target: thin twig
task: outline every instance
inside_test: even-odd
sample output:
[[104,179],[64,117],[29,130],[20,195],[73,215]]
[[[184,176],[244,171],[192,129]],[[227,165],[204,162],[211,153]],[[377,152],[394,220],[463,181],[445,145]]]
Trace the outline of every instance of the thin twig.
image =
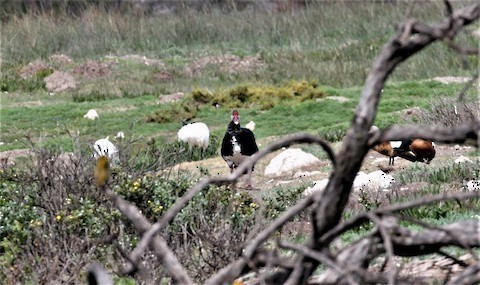
[[[422,198],[402,203],[381,208],[380,208],[370,212],[374,214],[379,215],[391,214],[403,210],[408,209],[439,202],[450,200],[464,200],[474,198],[480,198],[480,192],[461,192],[459,193],[444,193],[431,196],[422,197]],[[325,234],[320,238],[320,243],[329,243],[335,238],[342,234],[348,230],[362,225],[368,221],[367,213],[357,215],[357,216],[343,223],[338,225]]]
[[218,184],[231,183],[240,177],[246,170],[250,168],[261,158],[270,153],[283,147],[289,146],[295,143],[316,143],[323,147],[330,159],[333,165],[335,165],[335,156],[333,151],[327,142],[319,137],[306,134],[297,134],[295,135],[289,136],[270,144],[260,151],[246,160],[232,173],[226,176],[206,177],[199,182],[192,188],[173,205],[169,209],[158,222],[153,225],[148,231],[143,234],[142,238],[130,255],[132,260],[136,261],[145,250],[152,237],[168,224],[198,193],[211,184]]
[[384,246],[387,254],[387,262],[389,266],[388,283],[390,285],[395,285],[395,279],[397,275],[397,268],[394,261],[394,253],[393,248],[392,241],[387,231],[387,227],[381,219],[376,215],[372,213],[368,213],[367,216],[370,220],[376,224],[380,233],[382,237]]
[[344,274],[349,281],[350,284],[359,284],[355,282],[347,272],[331,258],[328,255],[318,251],[314,251],[310,248],[297,244],[286,242],[281,240],[278,245],[282,248],[294,250],[304,255],[317,260],[323,264],[331,268],[340,274]]

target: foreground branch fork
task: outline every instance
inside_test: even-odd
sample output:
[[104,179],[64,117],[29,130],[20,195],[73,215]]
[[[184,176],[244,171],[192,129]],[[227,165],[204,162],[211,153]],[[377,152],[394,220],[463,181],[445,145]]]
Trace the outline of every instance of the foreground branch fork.
[[[315,143],[319,145],[324,149],[333,165],[335,167],[335,156],[333,151],[327,142],[319,137],[306,134],[296,134],[282,139],[270,144],[256,154],[249,158],[243,163],[231,174],[226,176],[208,177],[204,178],[191,189],[174,204],[162,217],[159,221],[146,230],[137,246],[132,252],[130,256],[130,260],[136,263],[138,261],[152,239],[158,232],[171,222],[178,213],[201,191],[210,184],[221,184],[230,183],[238,179],[246,170],[250,168],[261,158],[270,153],[283,147],[287,147],[296,143]],[[125,272],[132,273],[136,267],[131,264],[125,269]],[[275,229],[268,233],[269,236]],[[309,204],[307,200],[305,204]]]
[[[317,137],[306,135],[298,135],[282,139],[268,146],[248,159],[231,174],[226,176],[204,178],[176,202],[157,223],[151,225],[135,206],[130,204],[107,188],[107,193],[119,209],[134,225],[142,238],[130,255],[131,262],[126,269],[126,273],[133,273],[142,255],[148,246],[152,247],[166,269],[175,281],[182,284],[191,284],[192,282],[186,272],[164,240],[158,234],[190,201],[196,195],[210,184],[223,184],[235,181],[260,158],[277,149],[296,143],[318,143],[327,153],[334,166],[329,182],[324,191],[315,193],[298,203],[250,241],[244,250],[242,257],[234,261],[207,280],[205,284],[216,284],[231,283],[236,277],[252,268],[262,265],[261,261],[254,258],[260,256],[260,245],[286,222],[301,211],[308,207],[312,208],[311,216],[313,232],[304,246],[295,248],[298,254],[292,262],[276,271],[264,280],[274,280],[280,283],[287,281],[297,284],[304,284],[321,262],[328,264],[333,268],[333,273],[326,280],[346,280],[350,283],[381,282],[393,283],[396,276],[390,274],[368,272],[359,265],[371,262],[371,257],[388,251],[390,262],[392,254],[414,255],[435,252],[443,245],[452,245],[474,247],[480,246],[478,237],[478,226],[471,221],[458,223],[445,227],[444,231],[429,229],[417,234],[395,226],[388,227],[389,231],[395,229],[395,235],[388,236],[388,232],[383,225],[381,211],[369,215],[380,227],[380,232],[367,236],[340,252],[334,262],[326,259],[323,255],[307,255],[309,248],[313,252],[324,252],[331,241],[347,229],[362,223],[369,219],[368,215],[364,215],[342,226],[338,226],[351,192],[353,182],[371,145],[383,140],[400,139],[418,137],[445,142],[464,142],[470,139],[480,146],[480,124],[479,120],[453,128],[429,128],[414,126],[395,126],[370,137],[369,131],[375,119],[377,108],[385,82],[389,76],[399,64],[435,41],[452,41],[463,28],[480,17],[480,1],[457,11],[453,11],[449,2],[445,0],[449,13],[446,19],[433,27],[409,19],[398,29],[397,34],[384,45],[367,76],[352,123],[344,139],[339,155],[335,156],[329,145]],[[412,207],[420,204],[416,201],[408,205],[393,206],[388,209],[392,212],[397,211],[403,207]],[[339,268],[351,268],[355,275],[348,273],[339,274]],[[460,198],[479,197],[471,193],[461,193]],[[468,267],[471,272],[479,272],[479,264]],[[436,197],[437,201],[460,197],[453,195],[446,197]],[[455,231],[457,236],[447,234],[446,231]],[[459,280],[465,280],[470,277],[461,275]],[[465,240],[461,243],[457,240],[459,237]],[[468,52],[460,50],[461,55]],[[385,244],[379,236],[383,236]]]
[[[480,1],[475,4],[454,12],[446,19],[435,26],[431,27],[408,21],[406,25],[414,25],[410,27],[402,26],[398,33],[384,45],[368,74],[352,124],[343,141],[343,146],[339,153],[336,170],[332,174],[328,184],[323,192],[315,194],[312,216],[313,233],[307,244],[311,249],[318,250],[328,245],[321,242],[321,236],[337,225],[340,219],[351,192],[353,181],[360,168],[369,148],[369,131],[375,119],[377,108],[381,95],[381,91],[388,77],[399,64],[435,41],[447,38],[452,38],[464,27],[480,17]],[[299,284],[304,283],[318,265],[318,261],[300,255],[299,258],[302,262],[304,273],[299,279],[295,280]],[[465,138],[478,138],[478,121],[466,131]],[[455,140],[461,140],[460,135],[454,129],[450,129],[442,135],[454,134]],[[285,272],[273,273],[288,276]],[[417,27],[427,27],[428,29],[421,30]]]

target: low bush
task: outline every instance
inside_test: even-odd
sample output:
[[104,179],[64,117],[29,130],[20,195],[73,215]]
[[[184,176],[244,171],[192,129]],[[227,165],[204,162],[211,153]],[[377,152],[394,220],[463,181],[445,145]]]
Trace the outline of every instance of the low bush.
[[462,102],[458,102],[456,98],[446,97],[437,97],[429,101],[430,108],[426,109],[420,109],[417,114],[409,118],[409,121],[423,123],[427,125],[436,125],[452,127],[468,121],[472,121],[480,117],[480,106],[477,95],[468,97]]
[[[34,155],[20,165],[2,171],[0,177],[0,217],[2,226],[0,230],[0,282],[5,284],[26,283],[81,283],[86,265],[95,260],[101,261],[109,271],[116,271],[116,267],[121,266],[124,259],[122,252],[129,252],[137,244],[139,237],[129,221],[125,219],[106,196],[95,185],[93,179],[94,161],[89,147],[75,146],[76,153],[66,154],[54,149],[35,148]],[[271,220],[297,201],[303,188],[279,189],[260,199],[257,191],[238,192],[228,185],[220,186],[209,185],[188,204],[164,230],[162,234],[181,262],[198,282],[241,255],[244,244],[251,232],[260,230]],[[111,173],[109,184],[116,193],[137,206],[152,223],[156,221],[204,175],[208,175],[208,169],[200,169],[200,174],[187,172],[171,172],[171,161],[181,161],[180,154],[167,149],[158,149],[151,144],[146,148],[141,148],[129,142],[118,144],[119,158],[111,162]],[[159,261],[153,254],[145,253],[144,266],[157,281],[166,278]]]

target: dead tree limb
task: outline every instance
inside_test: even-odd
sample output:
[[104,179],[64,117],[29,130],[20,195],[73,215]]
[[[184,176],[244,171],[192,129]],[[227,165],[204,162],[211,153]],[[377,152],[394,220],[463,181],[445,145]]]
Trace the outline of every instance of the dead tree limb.
[[[472,5],[456,11],[450,11],[447,18],[433,27],[413,20],[406,20],[399,28],[396,35],[383,46],[368,75],[351,126],[347,132],[341,149],[337,158],[326,142],[316,137],[307,135],[299,135],[284,139],[272,144],[247,160],[233,173],[227,176],[204,178],[166,212],[159,222],[152,226],[136,208],[108,189],[107,193],[124,215],[130,219],[137,230],[143,237],[139,244],[130,256],[133,268],[149,244],[160,258],[164,266],[176,282],[183,284],[190,284],[191,280],[166,243],[158,234],[189,202],[197,194],[210,184],[222,184],[235,181],[259,159],[274,150],[296,143],[319,143],[327,153],[334,166],[328,185],[323,192],[318,192],[301,202],[253,239],[245,249],[242,257],[221,270],[205,283],[210,284],[220,284],[233,281],[236,277],[252,268],[263,265],[258,258],[264,252],[259,246],[293,215],[307,207],[312,207],[311,216],[313,231],[304,247],[316,252],[323,252],[329,244],[329,239],[325,238],[339,223],[351,192],[353,182],[371,145],[377,140],[393,137],[400,139],[414,136],[448,142],[463,142],[468,139],[476,139],[476,146],[480,145],[479,136],[480,124],[479,120],[450,129],[442,128],[393,127],[371,139],[369,131],[375,119],[377,108],[385,82],[398,65],[413,55],[436,41],[451,41],[467,25],[480,18],[480,0]],[[382,234],[395,233],[390,235],[392,251],[397,255],[415,255],[437,251],[444,245],[462,245],[444,231],[428,229],[420,233],[413,233],[396,225],[386,226],[381,222],[382,216],[378,213],[379,224],[388,229]],[[367,272],[365,269],[374,257],[385,252],[385,241],[377,231],[343,250],[337,257],[337,263],[356,273],[355,283],[363,283],[373,281],[391,281],[393,277],[380,273]],[[300,250],[295,260],[277,270],[266,282],[284,283],[286,281],[296,284],[304,284],[322,261],[318,256],[311,256]],[[448,226],[448,230],[455,230],[469,247],[479,246],[478,232],[469,221]],[[449,2],[445,1],[448,10]],[[340,278],[349,277],[343,274]],[[413,237],[417,242],[412,242]]]
[[[480,233],[480,229],[477,220],[468,220],[441,227],[438,229],[428,229],[418,232],[414,232],[391,223],[387,230],[391,232],[390,236],[395,254],[399,256],[417,256],[419,255],[438,252],[441,247],[452,245],[461,246],[456,238],[446,233],[448,231],[453,231],[469,246],[476,247],[480,247],[480,240],[478,237]],[[385,247],[380,234],[375,232],[370,235],[361,239],[341,250],[337,256],[336,262],[343,268],[356,268],[356,270],[366,270],[373,259],[385,252]],[[323,282],[336,284],[342,276],[338,275],[335,270],[329,269],[317,279]],[[364,283],[360,276],[357,276],[359,282]]]
[[382,141],[395,140],[419,138],[446,143],[455,143],[470,144],[479,147],[478,139],[480,136],[480,119],[455,126],[454,128],[437,126],[406,125],[393,125],[378,133],[373,135],[368,142],[369,146],[375,145]]
[[[184,267],[179,262],[174,254],[168,246],[165,240],[157,234],[149,243],[155,254],[159,257],[166,269],[173,279],[180,284],[193,284]],[[114,192],[107,186],[102,189],[124,216],[126,216],[131,222],[139,234],[141,235],[151,228],[151,224],[136,206],[125,200]],[[128,263],[133,266],[137,264]],[[131,272],[125,272],[126,274]],[[130,271],[134,272],[135,270]]]
[[457,276],[455,277],[447,283],[448,285],[461,284],[465,285],[474,284],[479,284],[480,282],[480,262],[476,262],[465,269],[465,271],[461,273]]
[[[326,246],[320,241],[323,234],[327,232],[338,224],[349,197],[354,179],[362,164],[364,158],[369,149],[369,131],[376,116],[377,108],[381,95],[381,91],[388,77],[399,64],[437,40],[442,40],[446,38],[452,38],[464,27],[480,17],[480,1],[472,5],[454,12],[446,19],[432,27],[412,21],[407,21],[400,26],[396,35],[384,45],[375,61],[367,77],[361,95],[360,100],[351,125],[343,141],[342,147],[337,158],[337,166],[330,178],[328,184],[323,192],[315,193],[312,215],[313,233],[306,245],[317,251]],[[295,282],[301,284],[305,283],[319,263],[314,259],[298,256],[302,261],[301,267],[304,268],[302,277]],[[474,127],[474,136],[478,136],[478,121]],[[285,275],[285,271],[274,274]],[[471,127],[467,132],[471,134]]]
[[[451,200],[464,200],[474,198],[480,198],[480,193],[476,192],[471,192],[465,193],[461,192],[457,193],[437,194],[437,195],[423,197],[415,200],[402,203],[381,208],[375,210],[370,213],[378,215],[387,215],[395,213],[404,210],[434,203]],[[362,225],[369,220],[366,213],[358,215],[346,222],[339,224],[326,233],[321,237],[320,242],[326,244],[331,242],[335,238],[339,236],[349,230]]]
[[[210,184],[221,184],[230,183],[237,180],[248,169],[264,156],[283,147],[287,147],[296,143],[315,143],[320,145],[326,152],[334,167],[335,165],[335,154],[327,142],[319,137],[308,134],[298,134],[289,136],[270,144],[248,159],[238,167],[231,175],[211,177],[205,177],[176,202],[162,217],[159,221],[150,227],[143,233],[142,238],[135,249],[131,253],[130,258],[133,262],[137,262],[147,247],[153,237],[171,221],[197,194]],[[131,273],[136,267],[130,263],[124,271]],[[309,204],[310,200],[306,200],[304,204]],[[293,214],[298,213],[292,211]],[[267,234],[270,235],[272,231]]]

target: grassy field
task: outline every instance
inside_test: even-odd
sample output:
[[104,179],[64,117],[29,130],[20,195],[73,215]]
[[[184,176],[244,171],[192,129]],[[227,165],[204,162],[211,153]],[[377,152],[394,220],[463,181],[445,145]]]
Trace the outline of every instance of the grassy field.
[[[327,97],[333,95],[346,97],[350,100],[343,103],[327,99],[318,103],[313,100],[298,104],[286,101],[267,110],[255,110],[255,101],[242,112],[244,120],[253,120],[257,122],[259,138],[303,131],[322,133],[347,127],[360,93],[361,86],[372,61],[382,45],[394,32],[394,24],[401,20],[406,7],[404,3],[384,4],[377,2],[346,2],[335,3],[331,2],[320,2],[292,15],[288,13],[261,13],[252,9],[227,13],[216,11],[205,13],[184,12],[176,15],[148,16],[129,13],[122,15],[89,10],[79,17],[73,18],[63,15],[35,15],[13,18],[2,25],[1,107],[0,111],[2,151],[21,147],[21,138],[27,135],[37,140],[46,136],[47,144],[59,145],[66,150],[70,150],[68,133],[78,133],[88,141],[114,134],[121,130],[128,132],[131,137],[155,137],[161,142],[173,140],[177,129],[181,126],[181,118],[174,118],[168,123],[145,123],[147,118],[170,107],[158,105],[157,97],[176,92],[190,93],[196,89],[215,94],[227,93],[237,86],[254,86],[258,88],[274,88],[273,95],[283,86],[304,80],[316,82]],[[441,96],[455,96],[459,91],[458,87],[431,82],[426,84],[419,81],[437,76],[459,76],[471,74],[478,63],[470,63],[470,69],[462,69],[461,58],[441,44],[436,44],[399,68],[392,78],[379,107],[378,126],[399,122],[395,112],[414,106],[426,107],[430,98]],[[77,84],[75,89],[52,94],[45,89],[43,78],[55,70],[70,72],[89,61],[108,65],[108,75],[88,77],[73,73]],[[221,132],[227,123],[229,110],[201,106],[195,120],[205,121],[215,131]],[[432,1],[416,5],[413,16],[434,23],[443,16],[442,4]],[[226,72],[225,67],[212,59],[221,55],[238,56],[240,60],[250,57],[258,58],[261,63]],[[42,60],[48,68],[25,79],[20,76],[24,67],[35,60]],[[91,108],[97,109],[101,117],[99,121],[89,122],[81,117]],[[71,58],[72,62],[60,64],[49,57],[63,53]],[[143,56],[154,61],[150,64],[124,57],[131,54]],[[172,79],[160,80],[155,76],[160,72],[167,72]],[[458,40],[464,44],[475,45],[471,37],[463,37]],[[207,64],[201,65],[201,60],[207,58]],[[412,80],[416,82],[398,83]]]

